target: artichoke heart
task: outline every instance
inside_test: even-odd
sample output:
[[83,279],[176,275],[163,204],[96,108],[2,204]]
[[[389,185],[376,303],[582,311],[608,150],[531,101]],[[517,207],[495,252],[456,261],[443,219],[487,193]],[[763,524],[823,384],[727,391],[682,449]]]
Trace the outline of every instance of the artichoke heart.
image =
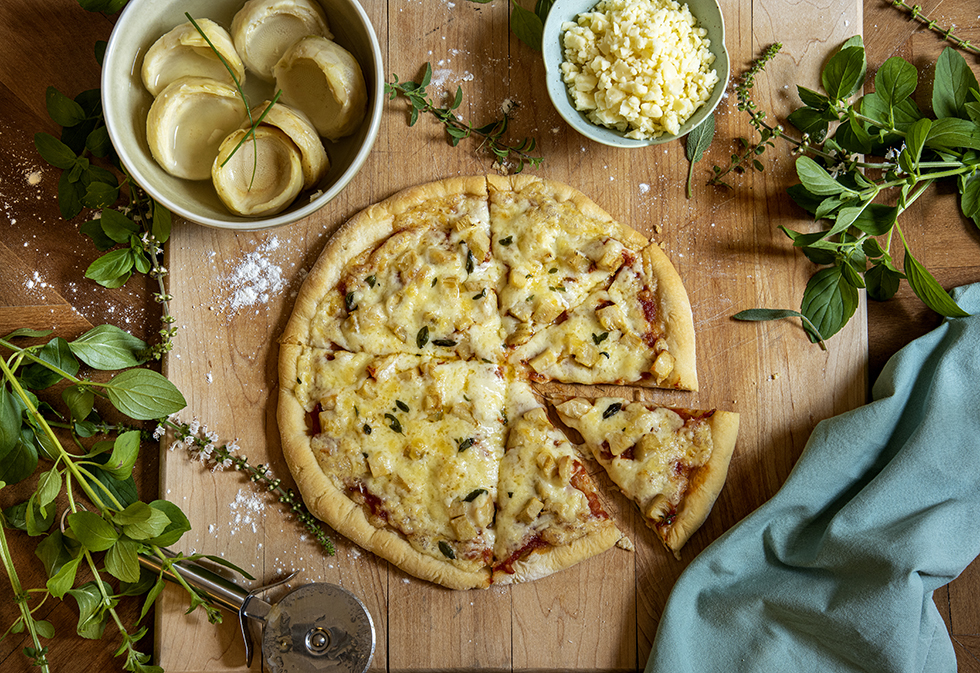
[[[277,101],[265,115],[261,123],[281,129],[293,142],[300,152],[304,180],[303,189],[309,189],[318,183],[329,168],[329,160],[320,139],[308,118],[302,112]],[[251,116],[253,120],[259,120],[271,103],[267,101],[252,109]],[[244,122],[243,128],[251,127],[249,123]]]
[[350,52],[328,39],[316,36],[307,36],[294,43],[286,52],[274,68],[276,84],[282,92],[282,101],[299,109],[307,115],[320,135],[332,141],[351,134],[358,128],[366,113],[367,105],[367,90],[363,74],[357,61]]
[[225,138],[214,161],[211,172],[213,183],[219,197],[228,209],[239,215],[251,217],[274,215],[291,204],[303,187],[303,174],[300,150],[283,131],[271,126],[260,125],[255,129],[254,140],[247,129],[238,129]]
[[211,166],[224,138],[240,126],[247,113],[244,105],[235,88],[210,79],[197,77],[184,77],[176,80],[164,89],[151,105],[147,118],[147,139],[152,156],[165,171],[176,177],[202,181],[211,177]]
[[294,42],[307,35],[316,35],[328,38],[333,37],[328,27],[326,16],[318,3],[310,0],[248,0],[236,14],[232,23],[232,33],[234,44],[249,69],[258,77],[267,81],[273,81],[273,68],[283,54]]
[[219,58],[218,53],[226,61],[240,83],[245,82],[245,67],[235,48],[230,35],[223,27],[207,18],[195,20],[216,49],[211,48],[195,27],[189,22],[179,25],[158,39],[150,48],[144,57],[141,72],[142,80],[147,90],[156,98],[171,82],[181,77],[189,76],[210,78],[229,85],[234,85],[234,79]]

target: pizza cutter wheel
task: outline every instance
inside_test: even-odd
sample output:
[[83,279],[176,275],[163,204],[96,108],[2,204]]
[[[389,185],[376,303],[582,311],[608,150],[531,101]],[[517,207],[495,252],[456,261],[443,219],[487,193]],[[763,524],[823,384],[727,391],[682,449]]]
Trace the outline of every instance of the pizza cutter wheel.
[[[255,595],[290,580],[296,573],[274,583],[249,591],[200,565],[189,561],[181,561],[171,566],[172,571],[165,571],[166,578],[175,581],[174,572],[213,604],[238,614],[245,644],[247,665],[251,666],[253,650],[247,619],[251,619],[263,625],[262,656],[272,673],[361,673],[367,669],[373,656],[376,640],[372,618],[362,602],[350,592],[336,585],[324,583],[307,584],[292,591],[272,605]],[[140,554],[140,564],[155,572],[160,572],[164,564],[158,559]]]

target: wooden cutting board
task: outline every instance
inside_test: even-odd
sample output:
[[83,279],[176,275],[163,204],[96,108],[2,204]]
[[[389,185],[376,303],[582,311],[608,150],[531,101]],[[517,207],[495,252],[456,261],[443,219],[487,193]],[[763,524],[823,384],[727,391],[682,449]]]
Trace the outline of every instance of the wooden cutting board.
[[[697,168],[694,199],[683,196],[687,165],[682,142],[639,150],[615,150],[586,141],[562,122],[547,98],[540,57],[510,35],[506,1],[484,5],[458,0],[365,1],[381,43],[387,73],[414,79],[428,60],[434,69],[432,93],[463,87],[462,117],[480,124],[498,116],[502,105],[513,105],[511,138],[535,137],[545,162],[535,173],[579,188],[615,217],[660,242],[685,282],[694,309],[701,390],[697,393],[659,392],[650,397],[675,406],[720,408],[741,413],[741,431],[728,482],[707,522],[686,546],[680,563],[664,551],[630,504],[606,481],[599,484],[615,517],[637,546],[633,553],[615,549],[557,575],[522,586],[456,593],[413,578],[334,534],[337,554],[328,558],[275,500],[236,473],[210,471],[181,451],[163,448],[161,493],[184,508],[194,528],[184,539],[185,550],[220,554],[264,582],[298,569],[293,586],[312,581],[336,583],[359,595],[373,616],[378,636],[374,670],[637,670],[644,666],[667,596],[678,575],[699,551],[773,495],[786,478],[816,422],[863,404],[867,389],[867,343],[864,305],[824,352],[807,342],[797,322],[754,324],[732,321],[732,313],[758,306],[796,308],[813,268],[776,227],[811,227],[784,193],[793,178],[792,157],[782,143],[762,157],[767,171],[736,177],[734,192],[705,185],[712,164],[726,164],[737,137],[754,135],[731,90],[718,109],[716,141]],[[169,262],[179,333],[165,372],[189,399],[183,420],[198,419],[225,441],[236,440],[243,453],[288,481],[276,424],[277,338],[287,320],[297,288],[334,230],[357,211],[408,186],[455,175],[491,172],[491,159],[470,139],[450,148],[437,124],[425,118],[409,129],[403,101],[388,103],[372,157],[341,196],[310,219],[269,232],[230,233],[177,222]],[[818,89],[820,66],[836,46],[863,29],[860,1],[722,0],[734,77],[777,38],[784,49],[756,84],[754,99],[782,120],[796,99],[796,82]],[[169,672],[246,670],[236,619],[211,627],[199,612],[185,617],[186,597],[169,586],[157,611],[156,648],[160,664]]]

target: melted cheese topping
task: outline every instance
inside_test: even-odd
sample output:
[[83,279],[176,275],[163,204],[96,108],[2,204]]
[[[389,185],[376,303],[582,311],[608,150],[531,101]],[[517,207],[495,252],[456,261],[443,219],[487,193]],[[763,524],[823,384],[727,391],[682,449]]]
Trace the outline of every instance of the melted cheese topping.
[[567,320],[540,331],[524,345],[517,348],[509,358],[514,365],[525,361],[537,375],[558,381],[590,384],[601,383],[631,384],[648,375],[661,384],[673,370],[673,358],[667,351],[667,344],[663,337],[663,324],[659,316],[656,285],[647,286],[637,267],[638,263],[621,269],[609,288],[595,291],[579,306],[569,312]]
[[434,203],[399,215],[394,222],[395,233],[378,246],[350,262],[336,290],[322,299],[312,323],[312,342],[323,347],[336,346],[348,350],[380,354],[406,352],[439,357],[476,358],[499,361],[502,343],[495,287],[498,281],[498,266],[490,256],[487,202],[456,198]]
[[492,192],[490,208],[493,254],[503,265],[499,291],[500,314],[504,316],[504,326],[509,344],[522,343],[522,335],[538,326],[550,324],[564,312],[584,300],[592,290],[605,284],[624,262],[625,245],[607,236],[609,224],[587,217],[571,202],[560,202],[543,190],[539,184],[532,184],[520,192]]
[[624,404],[621,398],[601,398],[591,401],[577,397],[558,406],[557,410],[563,421],[580,432],[593,454],[621,490],[638,504],[646,517],[658,521],[667,519],[672,508],[678,505],[686,490],[690,471],[705,464],[710,456],[713,446],[710,426],[704,418],[686,418],[674,410],[637,403]]
[[365,354],[333,353],[309,350],[299,368],[312,374],[297,385],[297,396],[308,410],[318,414],[319,430],[312,442],[319,465],[335,485],[371,511],[376,521],[402,533],[416,549],[442,560],[449,558],[465,568],[482,568],[489,564],[494,539],[491,525],[505,430],[508,384],[495,365],[456,361],[442,362],[406,354],[377,357]]
[[515,561],[514,556],[539,541],[554,546],[566,545],[588,534],[595,527],[589,524],[596,521],[585,493],[572,483],[584,478],[591,487],[591,481],[584,474],[584,469],[578,452],[550,422],[544,409],[539,407],[529,411],[515,423],[508,434],[507,449],[501,462],[497,498],[497,514],[495,554],[499,562]]

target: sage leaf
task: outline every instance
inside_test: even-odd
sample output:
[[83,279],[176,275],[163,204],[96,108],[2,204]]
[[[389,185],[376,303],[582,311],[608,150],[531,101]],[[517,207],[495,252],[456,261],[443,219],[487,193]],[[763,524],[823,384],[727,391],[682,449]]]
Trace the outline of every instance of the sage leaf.
[[744,310],[732,316],[735,320],[756,322],[769,321],[791,318],[799,318],[803,322],[808,333],[815,336],[822,349],[826,350],[824,339],[817,329],[806,316],[797,311],[788,309],[772,309],[759,308]]
[[79,511],[68,515],[67,520],[68,525],[75,537],[85,549],[96,552],[108,550],[119,537],[118,531],[98,514],[94,512],[84,511]]
[[144,363],[147,359],[140,354],[148,350],[146,342],[113,325],[99,325],[83,334],[68,344],[72,352],[87,365],[97,370],[114,370],[130,368]]
[[915,67],[903,58],[895,56],[886,60],[878,70],[875,76],[875,90],[878,94],[889,107],[893,107],[906,99],[915,91],[917,84],[917,72]]
[[864,47],[861,45],[843,46],[828,62],[821,75],[821,82],[830,99],[834,102],[850,97],[863,83],[867,67]]
[[131,369],[120,373],[104,386],[110,401],[116,409],[136,420],[153,420],[163,418],[184,408],[186,404],[184,397],[172,383],[157,372],[145,369]]
[[808,282],[803,295],[801,311],[809,320],[824,339],[828,339],[839,331],[853,315],[858,303],[858,291],[854,286],[844,281],[841,268],[836,266],[817,271]]
[[137,582],[140,577],[140,567],[138,559],[139,542],[121,537],[107,552],[104,559],[106,571],[113,576],[122,581],[129,582]]
[[938,118],[948,118],[957,117],[968,120],[969,116],[965,106],[970,89],[976,89],[980,88],[974,74],[962,55],[956,50],[951,47],[946,47],[941,54],[936,63],[933,87],[932,100],[933,110]]
[[810,157],[800,156],[795,163],[797,174],[805,188],[810,192],[817,195],[856,194],[856,192],[843,185],[833,178],[826,170]]
[[688,199],[692,198],[692,187],[694,164],[702,160],[704,151],[711,145],[715,131],[715,120],[713,114],[705,118],[706,119],[689,132],[685,140],[686,157],[689,163],[689,168],[687,178],[686,195]]
[[914,292],[930,309],[946,317],[965,317],[971,314],[963,310],[942,287],[931,273],[916,260],[907,246],[905,252],[904,271],[909,284]]

